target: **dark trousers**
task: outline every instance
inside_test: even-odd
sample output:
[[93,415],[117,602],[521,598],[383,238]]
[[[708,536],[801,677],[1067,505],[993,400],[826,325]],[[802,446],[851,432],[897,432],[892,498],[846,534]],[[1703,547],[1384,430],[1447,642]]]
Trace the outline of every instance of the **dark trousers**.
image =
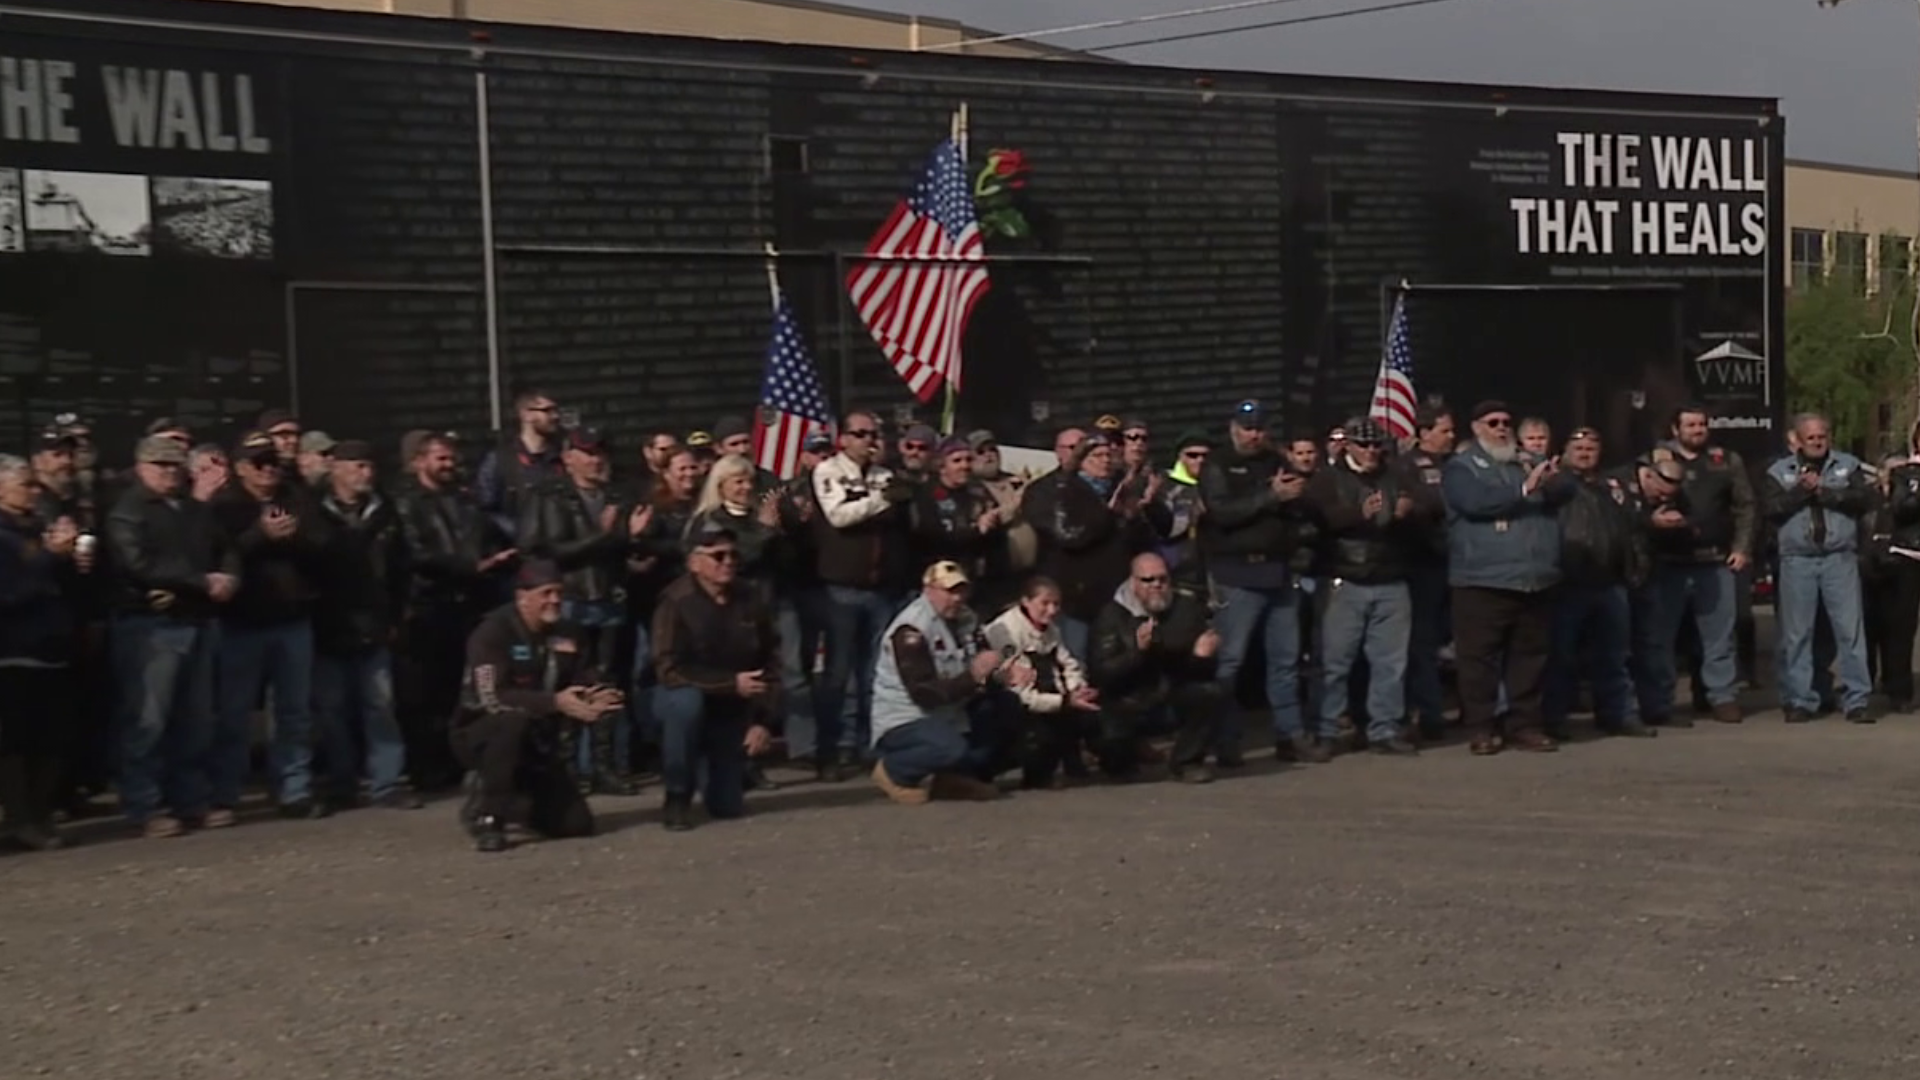
[[1051,713],[1037,713],[1021,708],[1017,752],[1024,786],[1045,787],[1063,768],[1069,775],[1086,772],[1081,763],[1081,746],[1097,737],[1097,722],[1093,714],[1067,708]]
[[748,762],[744,742],[751,720],[745,700],[707,694],[693,687],[655,687],[652,712],[660,726],[662,754],[661,777],[667,796],[687,800],[699,789],[708,813],[716,819],[736,818],[745,814],[745,776]]
[[563,717],[539,717],[516,709],[463,717],[451,734],[451,749],[457,761],[478,775],[480,786],[478,813],[505,821],[521,821],[539,833],[552,838],[584,837],[594,833],[594,818],[560,754],[556,734]]
[[1917,629],[1920,625],[1920,561],[1895,555],[1884,569],[1868,581],[1865,590],[1865,625],[1869,666],[1876,682],[1894,703],[1911,703],[1914,699],[1912,659]]
[[1097,745],[1102,768],[1111,775],[1124,776],[1137,771],[1139,743],[1142,737],[1170,730],[1175,736],[1168,763],[1175,768],[1202,765],[1209,750],[1215,746],[1223,718],[1230,704],[1217,681],[1180,683],[1172,688],[1165,701],[1157,705],[1134,708],[1118,706],[1105,708],[1100,715],[1100,738]]
[[59,782],[65,725],[69,722],[73,698],[72,672],[66,667],[0,666],[0,809],[4,809],[9,826],[46,826],[51,822],[53,796]]
[[473,605],[455,602],[428,603],[414,609],[401,628],[401,647],[394,657],[397,713],[405,743],[408,772],[416,788],[428,790],[449,786],[458,781],[458,769],[450,749],[447,725],[457,708],[465,667],[465,643],[481,612]]
[[[1542,702],[1543,677],[1550,649],[1554,609],[1553,591],[1530,592],[1476,587],[1455,587],[1451,593],[1459,687],[1464,721],[1469,729],[1497,736],[1539,730],[1543,725]],[[1496,704],[1504,678],[1509,708],[1503,725],[1496,726]]]

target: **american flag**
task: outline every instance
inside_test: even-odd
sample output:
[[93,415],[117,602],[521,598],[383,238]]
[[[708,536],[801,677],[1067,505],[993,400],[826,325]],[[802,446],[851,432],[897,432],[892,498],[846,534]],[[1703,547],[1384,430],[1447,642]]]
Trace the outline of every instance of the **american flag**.
[[869,257],[849,274],[847,282],[856,310],[889,361],[921,401],[930,401],[945,381],[957,394],[961,384],[961,341],[973,306],[989,285],[980,231],[958,143],[950,138],[936,147],[914,191],[901,202],[873,237],[864,253]]
[[1369,411],[1369,418],[1381,424],[1396,438],[1412,437],[1416,430],[1417,397],[1412,377],[1413,370],[1404,296],[1396,300]]
[[784,293],[776,289],[774,296],[774,324],[769,344],[754,432],[754,455],[757,466],[782,479],[792,478],[798,470],[800,453],[809,434],[832,429],[832,416],[815,367]]

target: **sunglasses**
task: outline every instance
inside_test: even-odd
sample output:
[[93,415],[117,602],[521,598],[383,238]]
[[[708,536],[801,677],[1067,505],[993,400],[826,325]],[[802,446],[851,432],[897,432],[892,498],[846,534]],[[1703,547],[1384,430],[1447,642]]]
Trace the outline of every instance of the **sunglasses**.
[[723,549],[717,551],[703,550],[696,552],[706,557],[720,563],[736,562],[739,557],[737,550],[731,549]]
[[1124,440],[1128,442],[1146,442],[1149,436],[1144,432],[1130,432],[1123,435]]
[[244,458],[241,460],[257,469],[268,469],[277,470],[281,468],[281,461],[276,457],[261,456]]
[[1349,448],[1355,449],[1377,451],[1383,448],[1384,444],[1379,442],[1371,441],[1348,441]]
[[877,432],[871,429],[850,429],[842,433],[844,437],[853,439],[864,440],[869,440],[875,437]]
[[1483,418],[1480,422],[1491,428],[1498,429],[1504,429],[1512,427],[1512,421],[1510,417],[1493,417]]
[[1170,579],[1168,575],[1153,575],[1137,577],[1135,579],[1139,584],[1151,586],[1163,584],[1167,583]]
[[1191,450],[1182,452],[1181,457],[1194,460],[1206,460],[1209,456],[1209,451],[1201,450]]
[[901,444],[901,449],[905,452],[924,452],[931,449],[930,445],[926,443],[917,441],[906,441]]

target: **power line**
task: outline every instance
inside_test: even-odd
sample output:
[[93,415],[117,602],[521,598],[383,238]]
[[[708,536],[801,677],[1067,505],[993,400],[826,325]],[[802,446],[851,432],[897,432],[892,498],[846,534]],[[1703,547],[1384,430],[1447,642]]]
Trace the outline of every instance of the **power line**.
[[1081,46],[1082,51],[1101,52],[1177,42],[1332,20],[1451,2],[1454,0],[1397,0],[1393,2],[1342,11],[1295,17],[1239,26],[1168,35],[1108,45]]
[[924,46],[917,51],[927,52],[1014,41],[1023,41],[1074,33],[1139,25],[1169,20],[1187,18],[1302,2],[1302,0],[1237,0],[1233,2],[1167,12],[1058,27],[1023,33],[1007,33]]

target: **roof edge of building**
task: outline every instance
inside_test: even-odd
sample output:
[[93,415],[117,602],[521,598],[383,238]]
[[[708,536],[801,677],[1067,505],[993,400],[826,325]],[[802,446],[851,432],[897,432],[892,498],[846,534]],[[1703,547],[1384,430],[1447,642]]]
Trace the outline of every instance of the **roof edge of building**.
[[1784,161],[1787,166],[1813,169],[1857,175],[1879,177],[1912,181],[1920,179],[1920,168],[1910,169],[1898,169],[1789,157]]

